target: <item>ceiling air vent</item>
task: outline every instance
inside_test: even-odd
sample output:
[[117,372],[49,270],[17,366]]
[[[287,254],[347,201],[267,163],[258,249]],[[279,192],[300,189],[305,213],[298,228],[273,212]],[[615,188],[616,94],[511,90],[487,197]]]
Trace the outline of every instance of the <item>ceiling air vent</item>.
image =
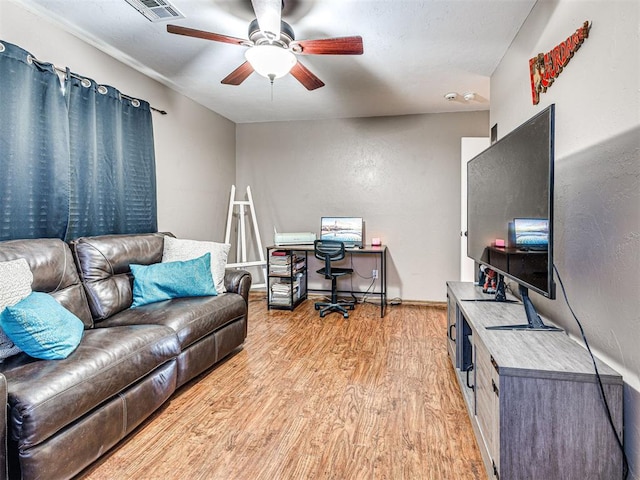
[[175,19],[186,18],[177,8],[167,1],[163,0],[125,0],[128,3],[148,19],[152,22],[160,22]]

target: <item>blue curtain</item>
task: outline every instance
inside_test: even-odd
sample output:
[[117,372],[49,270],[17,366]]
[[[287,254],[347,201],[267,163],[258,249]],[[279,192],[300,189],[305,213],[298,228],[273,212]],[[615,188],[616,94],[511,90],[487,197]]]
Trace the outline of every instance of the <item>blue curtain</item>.
[[68,127],[65,120],[67,112],[60,81],[52,66],[33,62],[28,52],[10,43],[0,42],[0,240],[19,238],[54,237],[63,238],[67,229],[69,190],[69,158]]
[[137,233],[157,231],[155,160],[150,106],[147,102],[122,97],[119,91],[111,87],[97,84],[93,81],[68,73],[65,91],[69,107],[69,128],[71,171],[70,219],[67,237],[74,238],[80,235],[95,235],[107,233]]
[[79,236],[115,233],[136,233],[157,231],[155,162],[151,113],[149,103],[126,97],[112,87],[98,85],[93,81],[67,71],[63,87],[53,65],[30,60],[29,53],[12,44],[0,42],[0,240],[17,238],[56,237],[68,240]]

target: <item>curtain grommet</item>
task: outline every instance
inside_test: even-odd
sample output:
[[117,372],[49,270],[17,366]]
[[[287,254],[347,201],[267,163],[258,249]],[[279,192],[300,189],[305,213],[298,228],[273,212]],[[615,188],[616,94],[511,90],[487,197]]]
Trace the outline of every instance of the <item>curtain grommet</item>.
[[5,51],[6,48],[4,44],[0,43],[0,53]]
[[86,88],[90,87],[91,85],[91,81],[85,78],[81,79],[81,85]]
[[132,99],[131,102],[132,106],[138,108],[136,107],[140,107],[141,103],[138,99]]
[[108,93],[108,90],[106,86],[100,85],[101,86],[98,86],[97,90],[100,94],[104,94],[103,95]]
[[31,65],[34,63],[34,59],[29,53],[27,56],[27,63]]

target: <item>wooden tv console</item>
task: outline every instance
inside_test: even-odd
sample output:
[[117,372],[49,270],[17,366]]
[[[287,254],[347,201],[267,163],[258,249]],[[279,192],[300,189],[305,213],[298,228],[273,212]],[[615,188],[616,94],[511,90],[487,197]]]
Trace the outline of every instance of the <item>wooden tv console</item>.
[[[447,282],[448,310],[448,349],[487,471],[489,479],[512,480],[579,480],[592,479],[613,480],[622,478],[622,455],[609,423],[601,397],[593,365],[587,350],[563,332],[551,331],[487,330],[486,326],[521,324],[527,323],[522,303],[501,303],[482,301],[491,298],[471,283]],[[598,367],[617,434],[621,435],[623,424],[623,381],[619,374],[599,360]]]

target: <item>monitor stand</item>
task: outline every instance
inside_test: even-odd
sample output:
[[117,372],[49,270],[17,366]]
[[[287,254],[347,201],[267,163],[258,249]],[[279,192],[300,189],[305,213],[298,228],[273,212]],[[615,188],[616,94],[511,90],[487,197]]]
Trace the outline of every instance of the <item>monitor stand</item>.
[[496,302],[505,302],[507,301],[505,289],[504,276],[501,274],[498,275],[498,280],[496,288],[495,299]]
[[536,310],[528,295],[528,289],[520,284],[519,290],[525,310],[528,323],[526,324],[512,325],[490,326],[485,328],[489,330],[522,330],[545,331],[562,331],[562,329],[552,326],[545,325]]

